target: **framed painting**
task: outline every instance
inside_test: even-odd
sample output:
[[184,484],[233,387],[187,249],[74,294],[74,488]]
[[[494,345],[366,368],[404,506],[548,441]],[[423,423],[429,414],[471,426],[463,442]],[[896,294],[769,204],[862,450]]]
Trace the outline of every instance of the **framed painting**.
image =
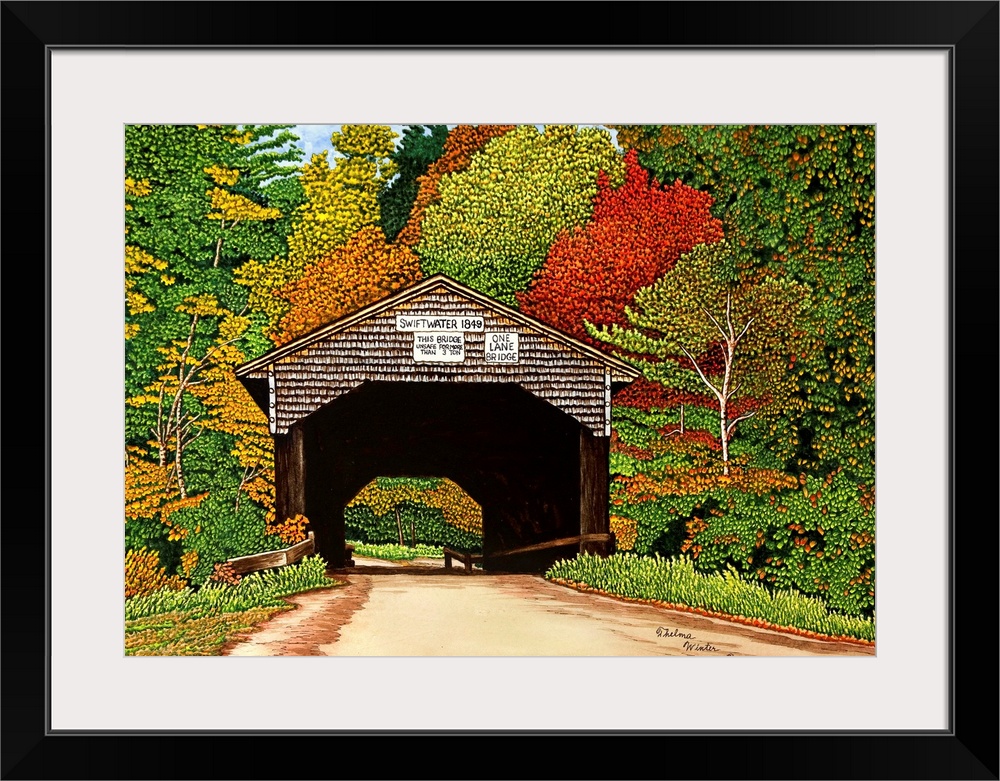
[[[44,680],[21,680],[46,722],[40,737],[5,731],[4,778],[63,777],[46,748],[84,740],[100,777],[125,753],[125,775],[138,778],[154,735],[220,735],[235,751],[215,772],[275,775],[270,759],[238,750],[265,735],[275,750],[315,735],[370,743],[412,735],[438,746],[453,736],[545,735],[566,742],[631,736],[634,748],[729,745],[716,777],[996,777],[995,730],[955,718],[978,664],[961,650],[963,592],[987,608],[996,566],[959,567],[968,542],[956,534],[959,464],[952,396],[959,312],[983,311],[981,285],[964,290],[954,258],[976,249],[982,227],[961,219],[996,201],[965,157],[997,153],[967,128],[995,120],[996,94],[975,58],[996,59],[996,3],[921,4],[905,28],[893,24],[914,5],[869,6],[863,30],[839,19],[845,4],[810,4],[811,26],[778,33],[737,7],[729,20],[746,48],[717,49],[707,40],[649,42],[648,47],[405,48],[355,40],[299,47],[278,6],[268,34],[245,22],[201,40],[224,6],[200,4],[178,29],[163,25],[160,9],[117,3],[115,18],[138,37],[117,49],[81,4],[5,4],[5,57],[44,51],[46,68],[33,83],[49,118],[49,363],[47,612]],[[409,83],[416,73],[427,88],[376,99],[371,84]],[[338,82],[335,105],[311,103],[317,80]],[[8,118],[33,107],[4,85]],[[695,66],[713,85],[713,98],[680,74]],[[204,76],[216,68],[232,80],[221,96]],[[678,23],[705,9],[688,3],[669,14]],[[152,703],[135,703],[136,682],[159,693]],[[17,542],[9,571],[29,580]],[[31,623],[8,597],[4,616]],[[794,765],[776,746],[795,737]],[[200,707],[175,696],[183,680]],[[577,771],[568,758],[548,775]]]
[[[874,465],[875,320],[875,128],[871,125],[578,126],[566,123],[393,125],[128,125],[125,129],[125,546],[125,653],[131,655],[599,656],[875,654]],[[803,212],[763,241],[762,228],[800,203]],[[301,146],[331,145],[299,163]],[[760,182],[787,177],[785,189]],[[416,620],[420,631],[396,632]]]

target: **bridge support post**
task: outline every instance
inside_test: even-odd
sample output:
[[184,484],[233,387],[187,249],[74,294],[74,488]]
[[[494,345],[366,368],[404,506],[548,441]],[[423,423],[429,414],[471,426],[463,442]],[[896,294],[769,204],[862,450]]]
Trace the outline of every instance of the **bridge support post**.
[[[582,428],[580,432],[579,458],[580,462],[580,534],[608,534],[610,529],[608,512],[609,490],[609,449],[610,437],[597,437],[587,428]],[[580,542],[580,552],[608,555],[611,548],[607,543],[597,542]]]
[[276,518],[279,523],[298,514],[305,514],[305,460],[303,430],[297,425],[293,425],[285,435],[274,434],[275,486],[275,510]]

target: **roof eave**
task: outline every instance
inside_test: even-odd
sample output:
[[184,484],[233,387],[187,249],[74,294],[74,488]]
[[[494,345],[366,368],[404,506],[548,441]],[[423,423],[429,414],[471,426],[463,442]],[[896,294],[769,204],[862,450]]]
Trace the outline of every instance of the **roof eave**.
[[627,382],[638,378],[641,372],[620,359],[605,354],[593,347],[528,315],[522,313],[458,282],[443,274],[436,274],[323,326],[238,367],[235,371],[237,377],[245,377],[285,357],[306,348],[310,345],[394,306],[416,297],[440,285],[454,293],[474,300],[481,304],[546,335],[622,374]]

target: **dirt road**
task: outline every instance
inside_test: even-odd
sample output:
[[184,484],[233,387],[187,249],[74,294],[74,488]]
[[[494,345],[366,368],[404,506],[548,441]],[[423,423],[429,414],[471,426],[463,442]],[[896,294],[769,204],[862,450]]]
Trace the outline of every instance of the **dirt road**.
[[458,575],[402,567],[394,574],[350,573],[347,586],[299,595],[290,599],[298,608],[278,615],[245,640],[225,648],[222,653],[237,656],[303,655],[347,656],[589,656],[740,655],[769,656],[806,655],[874,655],[874,647],[805,638],[653,606],[629,603],[598,595],[577,592],[530,575]]

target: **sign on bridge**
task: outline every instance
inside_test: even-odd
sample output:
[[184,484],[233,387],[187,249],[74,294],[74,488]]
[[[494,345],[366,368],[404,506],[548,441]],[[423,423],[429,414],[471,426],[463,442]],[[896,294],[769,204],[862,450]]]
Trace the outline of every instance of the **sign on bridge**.
[[483,332],[485,328],[483,317],[470,316],[416,315],[396,315],[396,331],[409,332]]
[[456,363],[465,361],[465,351],[464,332],[413,332],[413,357],[416,362],[425,362]]
[[515,364],[519,362],[518,349],[518,332],[485,332],[484,356],[486,363]]

